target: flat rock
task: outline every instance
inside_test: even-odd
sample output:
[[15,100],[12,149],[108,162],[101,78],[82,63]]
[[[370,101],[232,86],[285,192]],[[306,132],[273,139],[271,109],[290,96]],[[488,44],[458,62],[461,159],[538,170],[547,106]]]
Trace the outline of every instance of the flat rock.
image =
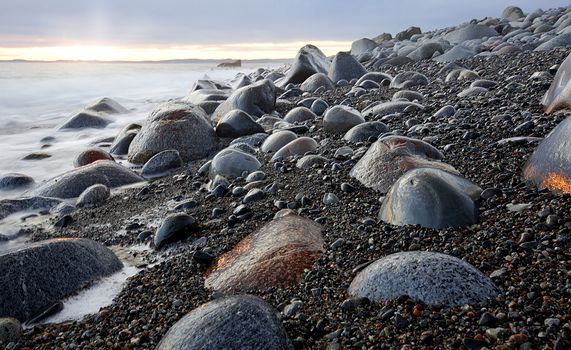
[[171,327],[155,350],[225,349],[257,349],[280,350],[292,350],[293,347],[280,321],[276,316],[277,311],[259,297],[248,295],[238,295],[214,300],[198,307],[181,319]]
[[425,109],[423,105],[414,102],[406,101],[390,101],[375,105],[363,111],[362,115],[365,117],[370,117],[377,116],[381,117],[390,114],[398,113],[402,113],[409,110],[420,110]]
[[318,89],[324,88],[325,91],[335,89],[334,81],[333,83],[330,78],[324,73],[315,73],[309,77],[301,83],[300,89],[305,92],[314,92]]
[[475,202],[483,190],[473,183],[457,175],[439,169],[426,167],[411,170],[407,172],[395,182],[387,194],[379,212],[379,219],[392,225],[419,225],[430,228],[438,229],[452,227],[464,227],[477,223],[477,206]]
[[298,107],[294,108],[287,113],[283,120],[289,123],[299,123],[311,120],[315,120],[317,116],[309,108],[300,106],[302,107]]
[[482,304],[492,301],[499,293],[498,288],[492,283],[490,279],[470,264],[457,258],[444,254],[432,252],[415,251],[391,254],[374,262],[359,273],[353,280],[349,288],[349,295],[355,297],[364,297],[377,302],[388,300],[393,300],[405,295],[429,305],[441,305],[449,307],[458,307],[472,304]]
[[230,138],[235,138],[248,135],[264,132],[263,127],[259,124],[248,114],[242,110],[234,109],[225,114],[216,126],[216,133],[219,137]]
[[21,321],[27,320],[49,307],[55,302],[77,292],[81,289],[99,278],[109,275],[121,269],[122,264],[112,251],[101,244],[87,239],[69,239],[62,238],[28,244],[23,248],[5,251],[0,255],[0,268],[3,272],[0,281],[0,287],[2,294],[0,301],[0,317],[13,317]]
[[309,137],[299,137],[282,147],[275,153],[271,159],[272,161],[276,161],[280,159],[286,159],[290,157],[297,156],[301,156],[307,153],[315,152],[318,149],[319,145],[313,138]]
[[360,63],[350,54],[343,52],[339,52],[334,57],[328,74],[329,78],[335,83],[341,80],[345,80],[350,81],[353,79],[358,79],[368,72],[367,71],[366,68]]
[[314,261],[322,254],[324,242],[321,232],[321,226],[313,221],[296,215],[289,215],[269,222],[251,235],[245,238],[231,251],[219,257],[207,275],[205,285],[209,289],[231,293],[266,289],[272,287],[280,287],[284,288],[295,285],[299,282],[304,270],[312,268]]
[[445,163],[438,161],[443,158],[443,154],[437,149],[431,145],[423,141],[402,136],[388,136],[380,139],[374,143],[357,163],[350,172],[350,176],[354,177],[365,186],[381,192],[386,193],[396,181],[404,174],[412,169],[421,168],[435,168],[447,171],[454,174],[459,174],[453,167]]
[[342,105],[337,105],[330,108],[325,114],[323,120],[323,129],[326,133],[337,134],[343,134],[355,126],[365,122],[365,120],[359,111],[348,106]]
[[185,102],[167,102],[158,106],[147,118],[139,133],[134,138],[129,147],[128,160],[135,164],[143,164],[156,154],[163,151],[173,149],[177,150],[184,161],[198,160],[207,156],[218,146],[218,139],[205,112],[200,108]]
[[297,138],[297,135],[293,132],[285,130],[283,131],[279,131],[274,133],[267,138],[264,142],[261,147],[262,152],[267,153],[271,153],[276,152],[284,146]]
[[330,66],[330,62],[320,49],[313,45],[306,45],[299,50],[295,57],[291,67],[287,72],[285,77],[279,81],[279,86],[283,87],[290,83],[297,84],[303,83],[309,77],[316,73],[322,73],[327,74]]
[[250,173],[257,170],[261,167],[261,163],[253,155],[234,149],[228,148],[219,152],[212,160],[210,168],[209,176],[212,180],[218,175],[231,178],[242,177],[245,173],[246,177]]
[[14,199],[4,199],[0,200],[0,221],[8,216],[19,212],[26,211],[30,211],[49,210],[54,207],[60,204],[61,200],[56,198],[52,198],[37,196],[31,197],[22,197]]
[[85,166],[78,168],[72,170],[48,180],[37,188],[27,193],[28,195],[35,196],[62,198],[73,198],[77,197],[87,188],[95,184],[102,184],[110,188],[118,187],[144,181],[144,179],[129,169],[111,161],[100,160]]
[[178,151],[176,150],[165,150],[155,155],[148,160],[144,165],[141,171],[141,175],[142,175],[146,178],[153,178],[162,176],[167,174],[174,170],[179,168],[183,166],[183,161]]

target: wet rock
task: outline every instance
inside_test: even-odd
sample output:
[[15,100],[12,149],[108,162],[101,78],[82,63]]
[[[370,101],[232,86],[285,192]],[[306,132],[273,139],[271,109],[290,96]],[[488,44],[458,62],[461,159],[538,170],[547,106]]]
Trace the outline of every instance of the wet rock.
[[61,203],[61,200],[54,198],[50,198],[38,196],[29,197],[12,199],[4,199],[0,200],[0,221],[10,215],[23,211],[30,211],[49,210],[54,207]]
[[331,192],[324,194],[322,201],[323,203],[324,204],[328,206],[335,205],[339,203],[339,198],[333,193],[329,193]]
[[129,111],[124,107],[113,99],[106,97],[94,102],[86,107],[84,108],[88,111],[104,113],[109,114],[119,114],[128,113]]
[[183,163],[182,158],[177,150],[165,150],[155,155],[148,160],[144,165],[140,173],[146,178],[152,178],[159,177],[165,175],[174,170],[182,167]]
[[301,84],[300,89],[305,92],[314,92],[318,89],[322,88],[326,90],[325,91],[334,89],[335,85],[327,75],[323,73],[315,73],[309,77]]
[[360,63],[350,54],[343,52],[339,52],[334,57],[328,74],[329,78],[334,82],[338,82],[340,80],[345,80],[349,81],[353,79],[358,79],[368,72],[367,71],[366,68]]
[[429,83],[428,78],[424,75],[420,73],[412,71],[406,71],[396,75],[391,82],[390,88],[401,89],[408,89],[415,86],[428,85]]
[[57,239],[28,244],[23,248],[3,252],[0,256],[0,267],[3,272],[3,277],[0,281],[0,287],[2,294],[0,301],[0,316],[5,317],[12,317],[22,321],[27,320],[51,306],[54,302],[62,299],[76,292],[99,278],[109,275],[121,269],[122,264],[112,251],[101,244],[87,239]]
[[80,195],[77,200],[76,206],[82,208],[93,208],[98,206],[104,203],[110,196],[110,191],[108,187],[104,185],[100,184],[95,184],[85,189]]
[[481,24],[476,24],[470,23],[451,32],[445,35],[444,38],[451,43],[455,44],[462,43],[468,40],[477,39],[481,39],[487,37],[494,37],[499,35],[497,31],[485,25]]
[[22,160],[40,160],[48,158],[52,157],[51,156],[50,154],[43,152],[35,152],[31,153],[22,158]]
[[342,105],[338,105],[330,108],[325,114],[323,121],[323,130],[327,133],[338,134],[342,134],[346,132],[355,126],[365,122],[365,120],[358,111],[350,107]]
[[275,162],[276,161],[282,159],[286,159],[290,157],[296,156],[300,156],[310,152],[314,152],[318,149],[319,145],[313,138],[309,137],[300,137],[290,142],[278,150],[274,155],[271,160]]
[[245,177],[250,173],[257,170],[261,167],[261,163],[252,155],[233,149],[228,148],[219,152],[213,159],[210,167],[209,176],[212,180],[218,175],[234,178],[241,177]]
[[471,225],[477,222],[477,206],[475,202],[483,190],[473,183],[457,175],[452,174],[439,169],[427,168],[418,168],[408,172],[398,179],[387,194],[379,212],[379,219],[388,223],[396,225],[420,225],[424,227],[437,229],[451,227],[462,227]]
[[395,181],[408,171],[418,168],[435,168],[447,171],[451,173],[459,174],[452,166],[438,161],[443,158],[443,154],[438,150],[426,142],[401,136],[388,136],[380,139],[373,144],[365,154],[357,163],[350,172],[350,176],[354,177],[365,186],[384,193],[388,191]]
[[309,120],[313,120],[317,117],[309,108],[303,107],[296,107],[289,111],[284,118],[285,121],[291,123],[299,123],[304,122]]
[[372,117],[376,115],[380,117],[391,114],[398,113],[402,113],[409,110],[420,110],[425,109],[423,105],[414,102],[404,101],[391,101],[378,104],[367,109],[362,113],[364,117]]
[[263,127],[259,124],[248,114],[242,110],[234,109],[225,114],[216,126],[216,133],[219,137],[234,138],[264,132]]
[[362,123],[353,127],[344,135],[343,139],[353,143],[364,142],[368,140],[372,137],[377,138],[384,133],[390,131],[387,125],[381,122],[377,121],[373,121],[369,122]]
[[17,319],[7,317],[9,318],[0,318],[0,344],[4,344],[6,345],[10,343],[17,343],[22,334],[23,330],[21,323]]
[[106,118],[100,114],[95,112],[83,111],[76,114],[71,117],[59,127],[60,130],[73,129],[92,128],[101,129],[105,127],[112,122],[110,119]]
[[114,140],[110,147],[109,153],[113,155],[127,155],[128,153],[129,147],[132,141],[141,128],[141,126],[137,124],[129,124],[122,129]]
[[314,262],[322,253],[324,244],[321,232],[321,227],[313,221],[294,215],[288,215],[272,221],[241,241],[233,250],[218,258],[214,266],[208,274],[205,283],[206,287],[213,290],[227,292],[242,292],[250,290],[264,289],[272,287],[288,287],[298,283],[304,270],[311,268]]
[[540,189],[547,188],[553,191],[571,194],[571,143],[569,135],[571,135],[571,118],[568,117],[558,125],[553,130],[539,145],[525,164],[523,170],[523,176],[525,180],[531,182]]
[[192,234],[198,231],[198,224],[192,216],[185,214],[172,214],[165,218],[156,232],[153,241],[155,249],[160,249],[170,243],[188,238]]
[[6,174],[0,175],[0,191],[7,191],[11,190],[22,189],[31,186],[34,182],[33,178],[27,175],[19,173],[8,173]]
[[107,160],[114,161],[113,157],[105,151],[99,148],[90,148],[78,154],[74,160],[74,167],[80,167],[85,165],[90,164],[98,160]]
[[545,113],[553,113],[562,110],[571,110],[571,53],[559,67],[551,85],[543,97],[541,103],[545,108]]
[[87,188],[95,184],[102,184],[110,188],[118,187],[144,181],[144,179],[129,169],[111,161],[100,160],[85,166],[77,168],[48,180],[37,188],[27,193],[27,195],[60,198],[73,198],[77,197]]
[[157,350],[213,349],[248,349],[291,350],[293,347],[281,323],[276,316],[276,311],[259,297],[247,295],[241,295],[218,299],[202,305],[188,314],[172,326],[157,346]]
[[185,102],[167,102],[158,106],[147,118],[139,133],[134,138],[129,148],[128,160],[135,164],[143,164],[156,154],[166,150],[177,150],[184,161],[196,160],[206,157],[217,147],[218,139],[204,111],[200,108]]
[[276,89],[274,83],[270,80],[264,79],[248,86],[246,86],[235,90],[230,97],[219,106],[213,113],[211,118],[214,123],[216,123],[230,111],[236,109],[242,110],[254,118],[258,118],[267,113],[270,113],[274,110],[276,101]]
[[416,251],[392,254],[378,260],[368,266],[354,278],[349,288],[349,295],[355,297],[365,297],[371,300],[378,301],[396,299],[403,295],[406,295],[429,305],[441,305],[453,307],[491,302],[500,292],[489,279],[474,267],[466,262],[454,257],[440,253]]
[[285,130],[283,131],[279,131],[269,136],[264,142],[261,147],[262,152],[267,153],[272,153],[277,151],[289,143],[297,138],[297,135],[293,132]]
[[325,101],[321,99],[317,99],[312,103],[311,108],[312,112],[313,112],[317,115],[321,115],[327,110],[329,106],[326,101]]
[[330,66],[330,62],[318,47],[311,45],[306,45],[299,50],[295,58],[291,67],[284,78],[279,81],[279,86],[283,87],[290,83],[297,84],[303,83],[309,77],[316,73],[322,73],[327,74]]

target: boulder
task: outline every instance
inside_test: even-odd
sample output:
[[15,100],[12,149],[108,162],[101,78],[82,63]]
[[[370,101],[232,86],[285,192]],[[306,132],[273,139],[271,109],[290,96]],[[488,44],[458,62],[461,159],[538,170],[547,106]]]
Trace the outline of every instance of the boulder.
[[267,153],[272,153],[276,152],[284,146],[297,138],[297,135],[293,132],[285,130],[283,131],[279,131],[269,136],[264,142],[261,147],[262,152]]
[[324,243],[321,231],[321,226],[313,221],[296,215],[289,215],[270,222],[263,226],[259,230],[243,239],[234,249],[218,258],[213,266],[207,274],[205,285],[208,289],[232,293],[257,290],[262,290],[272,287],[278,287],[285,288],[298,284],[304,271],[311,268],[316,260],[324,250]]
[[304,122],[310,120],[315,120],[317,116],[309,108],[303,107],[296,107],[289,111],[286,115],[283,120],[289,123],[299,123]]
[[296,163],[296,167],[302,169],[309,169],[315,167],[323,167],[328,161],[329,163],[329,159],[319,155],[315,155],[311,154],[312,155],[306,155],[299,159]]
[[334,82],[332,82],[330,78],[326,74],[322,73],[315,73],[309,77],[301,83],[300,89],[305,92],[314,92],[318,89],[322,88],[326,90],[333,90],[335,87]]
[[77,200],[76,206],[80,208],[93,208],[98,206],[104,203],[110,196],[110,191],[108,187],[104,185],[100,184],[95,184],[85,189],[80,195]]
[[387,41],[391,40],[392,38],[392,34],[388,33],[383,33],[379,35],[372,39],[376,44],[380,45]]
[[567,47],[571,46],[571,32],[567,33],[560,34],[545,42],[541,44],[534,49],[534,51],[548,51],[557,48],[563,47]]
[[439,62],[453,62],[464,59],[474,57],[477,53],[473,49],[460,45],[456,45],[449,50],[442,54],[432,59]]
[[235,138],[248,135],[264,132],[263,127],[259,124],[248,114],[242,110],[234,109],[225,114],[216,126],[216,133],[219,137],[230,138]]
[[418,27],[412,26],[396,34],[395,38],[398,40],[402,41],[411,39],[413,35],[420,34],[422,33],[420,28]]
[[343,105],[338,105],[330,108],[325,114],[323,121],[323,129],[326,133],[339,134],[343,134],[355,126],[365,122],[365,120],[359,111],[350,107]]
[[468,263],[455,257],[435,252],[412,251],[392,254],[375,261],[359,273],[353,280],[348,291],[350,296],[363,298],[364,297],[377,302],[388,300],[393,300],[405,295],[429,305],[441,305],[449,307],[460,307],[466,305],[472,305],[483,304],[494,300],[499,293],[498,289],[487,276]]
[[370,52],[378,46],[376,42],[370,39],[366,38],[363,38],[353,42],[351,45],[351,55],[356,56],[366,53]]
[[559,67],[551,85],[548,90],[544,95],[541,102],[545,109],[545,113],[549,114],[563,110],[571,110],[571,55],[570,53]]
[[407,172],[396,181],[387,194],[379,212],[379,219],[392,225],[419,225],[433,229],[463,227],[477,223],[477,206],[475,202],[483,190],[473,183],[460,176],[437,168],[418,167]]
[[367,73],[366,68],[353,57],[349,54],[344,52],[339,52],[334,57],[328,74],[329,78],[335,83],[341,80],[345,80],[350,81],[353,79],[358,79]]
[[320,49],[312,45],[306,45],[299,50],[293,62],[291,67],[287,72],[285,77],[280,80],[279,86],[284,87],[290,83],[299,84],[303,82],[315,73],[322,73],[327,74],[330,66],[330,62]]
[[110,188],[118,187],[144,181],[144,179],[132,171],[112,161],[100,160],[85,166],[78,168],[72,170],[48,180],[37,188],[30,191],[26,194],[33,196],[37,196],[61,198],[73,198],[77,197],[87,188],[95,184],[102,184]]
[[25,188],[30,186],[34,183],[34,179],[27,175],[19,173],[9,173],[0,175],[0,191],[7,191]]
[[142,164],[146,162],[153,156],[161,151],[174,149],[178,151],[183,161],[190,161],[207,157],[218,145],[218,139],[211,125],[205,112],[200,108],[185,102],[167,102],[158,106],[147,118],[139,133],[134,138],[129,148],[128,160],[135,164]]
[[230,145],[239,144],[246,144],[252,147],[257,147],[261,145],[269,135],[265,133],[256,133],[256,134],[244,136],[237,138],[230,142]]
[[110,114],[119,114],[128,113],[129,111],[124,107],[114,100],[106,97],[94,102],[86,107],[85,110],[95,112]]
[[136,134],[140,131],[142,125],[134,124],[129,124],[124,127],[121,130],[114,140],[110,147],[109,153],[112,155],[123,156],[128,154],[129,147]]
[[440,43],[434,42],[422,43],[418,48],[417,48],[406,56],[414,61],[418,61],[432,58],[436,52],[440,53],[440,54],[444,53],[444,49]]
[[415,86],[428,85],[429,83],[428,78],[424,75],[420,73],[412,71],[406,71],[396,75],[391,82],[389,88],[402,89],[408,89]]
[[372,121],[359,124],[353,127],[344,135],[343,139],[349,142],[354,143],[364,142],[368,140],[372,137],[377,138],[384,133],[388,132],[389,130],[388,126],[382,122],[376,121]]
[[273,162],[277,161],[281,159],[286,159],[290,157],[306,155],[304,154],[309,153],[315,152],[318,149],[319,145],[313,138],[309,137],[299,137],[282,147],[275,153],[271,159]]
[[447,171],[454,174],[459,174],[453,167],[445,163],[439,162],[444,156],[440,151],[431,145],[423,141],[402,136],[388,136],[380,139],[373,144],[351,170],[349,175],[355,178],[365,186],[381,192],[386,193],[401,176],[412,169],[421,168],[435,168]]
[[257,349],[280,350],[293,350],[293,347],[281,323],[276,316],[276,311],[259,297],[247,295],[238,295],[214,300],[196,308],[172,326],[157,346],[156,350],[224,349]]
[[525,17],[525,16],[521,8],[514,6],[507,6],[503,11],[501,17],[502,19],[506,19],[510,21],[515,21]]
[[105,160],[114,161],[114,158],[108,153],[102,149],[98,148],[90,148],[83,151],[77,155],[73,162],[75,167],[79,167],[90,164],[96,161],[101,160]]
[[263,79],[252,84],[235,90],[225,101],[220,104],[213,113],[211,119],[215,124],[229,112],[236,109],[241,110],[253,117],[257,119],[267,113],[271,113],[275,109],[276,97],[276,89],[274,84],[271,80]]
[[3,272],[0,281],[0,289],[2,293],[0,300],[0,317],[12,317],[22,321],[26,321],[64,298],[73,294],[101,277],[107,276],[121,269],[122,264],[112,251],[101,244],[87,239],[69,239],[62,238],[29,244],[22,248],[2,252],[0,256],[0,268]]
[[73,129],[92,128],[101,129],[105,127],[113,121],[107,118],[96,112],[86,111],[81,111],[71,117],[59,127],[60,130]]
[[448,41],[453,44],[462,43],[469,40],[487,38],[494,37],[500,35],[497,31],[490,27],[482,24],[477,24],[471,23],[459,28],[458,28],[444,36],[444,39]]
[[145,163],[141,171],[141,175],[142,175],[146,178],[151,178],[160,177],[170,173],[170,172],[179,168],[183,166],[183,161],[178,151],[176,150],[165,150],[155,155]]
[[231,178],[244,177],[250,173],[257,170],[261,167],[261,163],[254,156],[235,149],[227,148],[215,155],[211,163],[209,175],[210,179],[214,179],[218,175]]

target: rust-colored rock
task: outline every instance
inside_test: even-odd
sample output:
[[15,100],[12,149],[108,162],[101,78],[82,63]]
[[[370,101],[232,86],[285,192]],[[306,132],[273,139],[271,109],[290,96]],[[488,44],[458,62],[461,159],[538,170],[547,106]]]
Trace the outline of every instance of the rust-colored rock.
[[98,160],[109,160],[114,161],[114,158],[110,154],[103,150],[98,148],[90,148],[80,153],[75,159],[74,162],[74,167],[80,167],[85,165],[90,164]]
[[545,109],[545,113],[550,114],[562,110],[571,110],[571,53],[560,66],[549,89],[545,94],[541,102]]
[[289,215],[274,220],[265,225],[256,232],[242,240],[234,249],[218,258],[213,267],[209,270],[205,283],[206,287],[213,290],[228,292],[240,292],[265,289],[271,287],[287,287],[299,283],[301,276],[305,269],[311,268],[315,261],[322,254],[324,241],[321,232],[321,226],[313,221],[296,215]]

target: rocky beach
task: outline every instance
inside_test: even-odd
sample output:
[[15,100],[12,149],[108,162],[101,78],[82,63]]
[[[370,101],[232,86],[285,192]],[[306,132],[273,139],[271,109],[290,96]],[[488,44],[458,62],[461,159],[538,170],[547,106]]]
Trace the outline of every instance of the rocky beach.
[[[503,13],[426,33],[417,27],[354,41],[350,51],[327,57],[314,44],[302,47],[289,66],[237,75],[232,81],[197,80],[186,96],[157,103],[142,123],[129,123],[116,136],[85,147],[72,158],[74,169],[41,183],[22,173],[0,174],[0,191],[20,191],[20,197],[0,200],[0,220],[18,217],[20,228],[18,235],[0,235],[7,248],[0,251],[0,346],[10,349],[571,349],[571,121],[566,117],[571,107],[571,7],[526,12],[510,6]],[[67,300],[128,267],[136,268],[109,305],[78,319],[42,323],[66,308]],[[58,144],[58,133],[106,128],[116,118],[128,116],[131,110],[108,95],[67,119],[44,144]],[[49,146],[37,153],[49,153]]]

